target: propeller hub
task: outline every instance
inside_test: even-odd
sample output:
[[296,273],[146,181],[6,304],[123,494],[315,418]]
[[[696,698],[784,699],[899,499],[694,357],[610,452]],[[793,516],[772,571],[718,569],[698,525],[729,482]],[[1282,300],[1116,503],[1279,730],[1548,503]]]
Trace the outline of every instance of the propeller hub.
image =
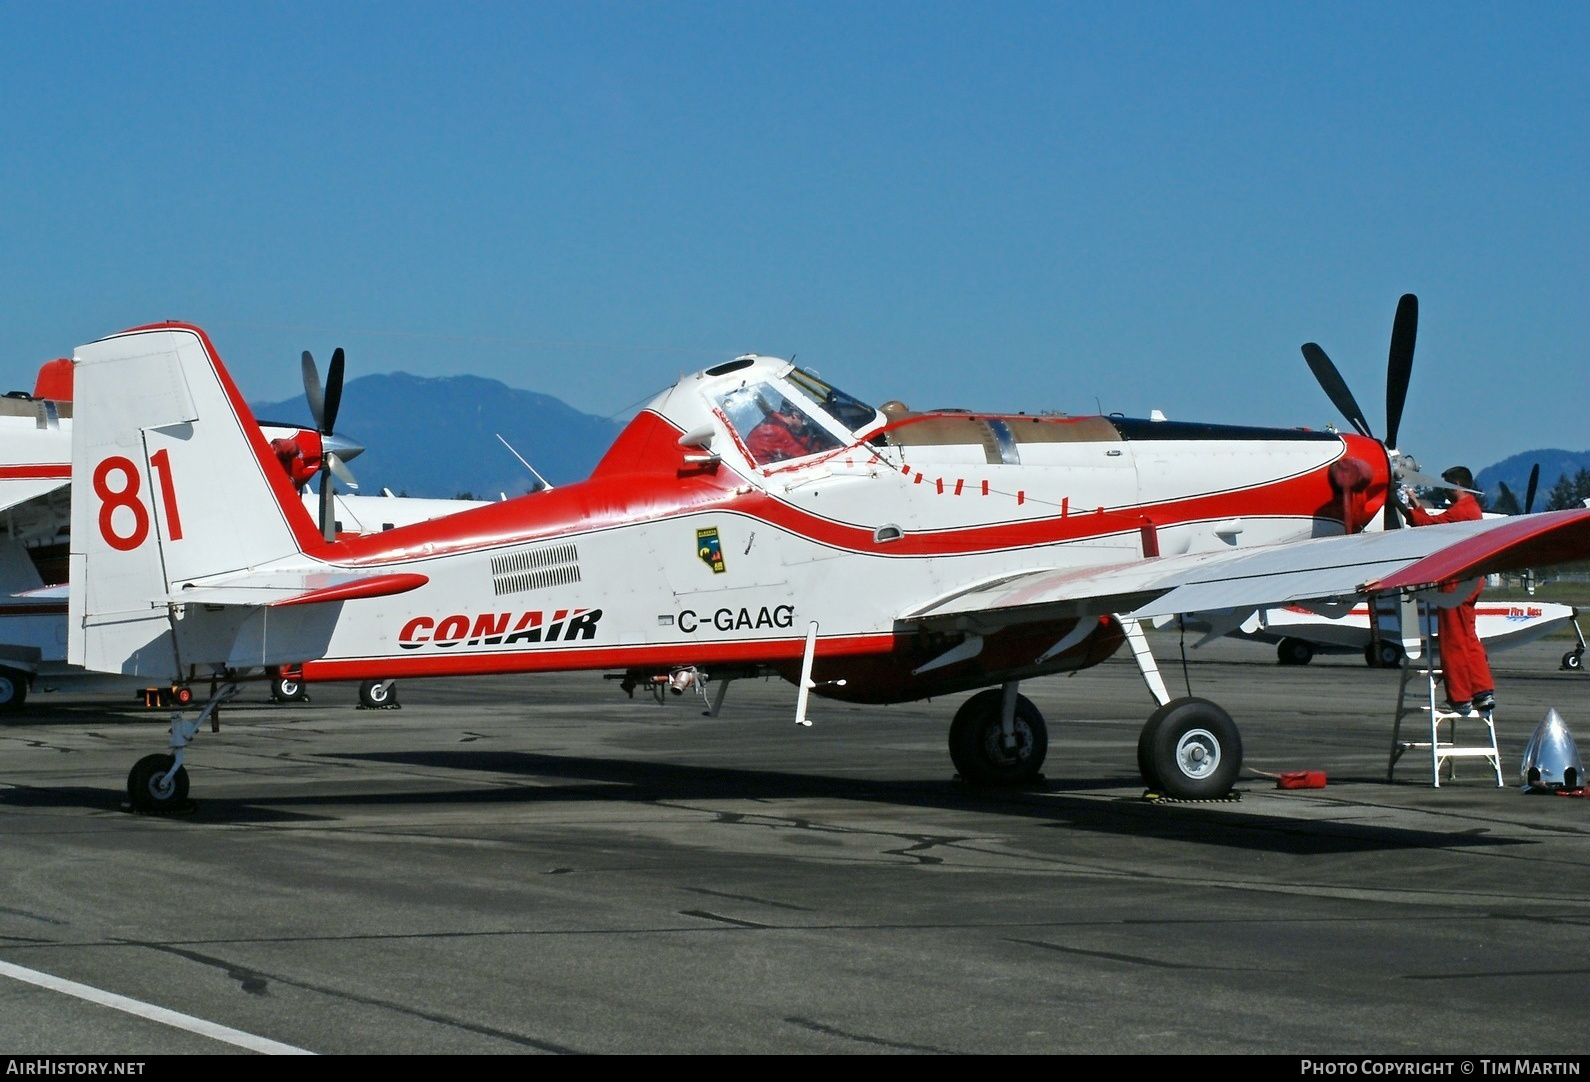
[[345,462],[355,458],[366,449],[363,445],[345,436],[337,435],[324,435],[321,440],[322,446],[325,453],[333,454]]

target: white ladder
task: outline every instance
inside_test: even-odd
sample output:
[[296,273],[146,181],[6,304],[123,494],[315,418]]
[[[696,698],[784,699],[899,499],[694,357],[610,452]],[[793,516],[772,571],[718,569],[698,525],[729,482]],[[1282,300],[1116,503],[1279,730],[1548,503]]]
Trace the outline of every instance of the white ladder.
[[[1419,630],[1423,648],[1421,659],[1403,658],[1387,778],[1392,782],[1397,761],[1407,752],[1429,750],[1433,787],[1441,787],[1443,767],[1455,779],[1455,760],[1465,758],[1484,759],[1491,765],[1498,788],[1504,785],[1493,711],[1456,712],[1447,708],[1441,682],[1442,671],[1438,654],[1439,638],[1435,633],[1435,614],[1432,607],[1420,602],[1419,607]],[[1428,716],[1428,740],[1402,740],[1401,733],[1404,717],[1423,712]],[[1483,723],[1487,743],[1460,745],[1456,742],[1458,721]],[[1409,695],[1409,685],[1421,676],[1425,682],[1424,694]],[[1444,740],[1441,728],[1447,726]]]

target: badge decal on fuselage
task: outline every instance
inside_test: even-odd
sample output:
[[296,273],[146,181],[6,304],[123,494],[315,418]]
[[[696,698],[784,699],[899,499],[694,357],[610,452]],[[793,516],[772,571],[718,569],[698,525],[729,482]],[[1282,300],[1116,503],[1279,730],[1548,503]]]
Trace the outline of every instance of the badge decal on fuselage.
[[710,567],[715,574],[725,572],[726,568],[722,554],[720,538],[716,527],[697,529],[697,553],[700,559]]

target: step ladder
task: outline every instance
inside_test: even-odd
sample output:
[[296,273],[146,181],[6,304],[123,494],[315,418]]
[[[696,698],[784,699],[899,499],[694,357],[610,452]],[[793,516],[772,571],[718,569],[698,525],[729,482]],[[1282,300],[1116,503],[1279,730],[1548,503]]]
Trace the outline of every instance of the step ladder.
[[[1504,785],[1493,711],[1456,712],[1447,708],[1439,656],[1439,638],[1435,631],[1436,616],[1433,607],[1420,601],[1417,616],[1422,647],[1419,658],[1403,658],[1387,778],[1388,782],[1394,780],[1394,770],[1400,758],[1410,751],[1428,751],[1433,787],[1440,788],[1444,771],[1455,780],[1457,759],[1482,759],[1490,764],[1498,788]],[[1427,740],[1403,740],[1402,735],[1404,717],[1422,715],[1420,726],[1427,720]],[[1483,725],[1485,743],[1458,744],[1458,726],[1461,721],[1471,734],[1475,725]]]

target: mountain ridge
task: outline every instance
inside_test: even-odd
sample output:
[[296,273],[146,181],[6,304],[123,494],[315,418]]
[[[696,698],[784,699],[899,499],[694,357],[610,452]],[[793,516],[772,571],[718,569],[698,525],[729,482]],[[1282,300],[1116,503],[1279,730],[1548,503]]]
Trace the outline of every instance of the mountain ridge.
[[[400,372],[362,375],[345,383],[336,431],[363,444],[367,450],[350,464],[364,494],[376,494],[384,487],[415,497],[450,498],[467,492],[485,500],[521,494],[535,486],[532,477],[496,437],[499,433],[554,486],[585,479],[623,427],[612,420],[584,413],[550,395],[511,386],[493,378],[474,375],[426,377]],[[1534,508],[1541,510],[1558,478],[1590,467],[1590,452],[1548,448],[1516,454],[1476,472],[1476,485],[1485,491],[1487,507],[1495,503],[1504,482],[1522,503],[1530,470],[1538,462],[1542,471]],[[258,418],[312,426],[306,401],[300,397],[254,405]]]
[[[534,480],[498,438],[499,434],[553,486],[585,479],[621,429],[615,421],[581,412],[550,395],[509,386],[499,380],[471,375],[428,377],[396,372],[358,376],[345,382],[334,431],[364,445],[366,450],[349,463],[363,494],[377,494],[384,487],[413,497],[448,498],[467,493],[482,499],[520,495],[536,486]],[[257,418],[313,427],[306,400],[301,396],[283,401],[252,404]]]

